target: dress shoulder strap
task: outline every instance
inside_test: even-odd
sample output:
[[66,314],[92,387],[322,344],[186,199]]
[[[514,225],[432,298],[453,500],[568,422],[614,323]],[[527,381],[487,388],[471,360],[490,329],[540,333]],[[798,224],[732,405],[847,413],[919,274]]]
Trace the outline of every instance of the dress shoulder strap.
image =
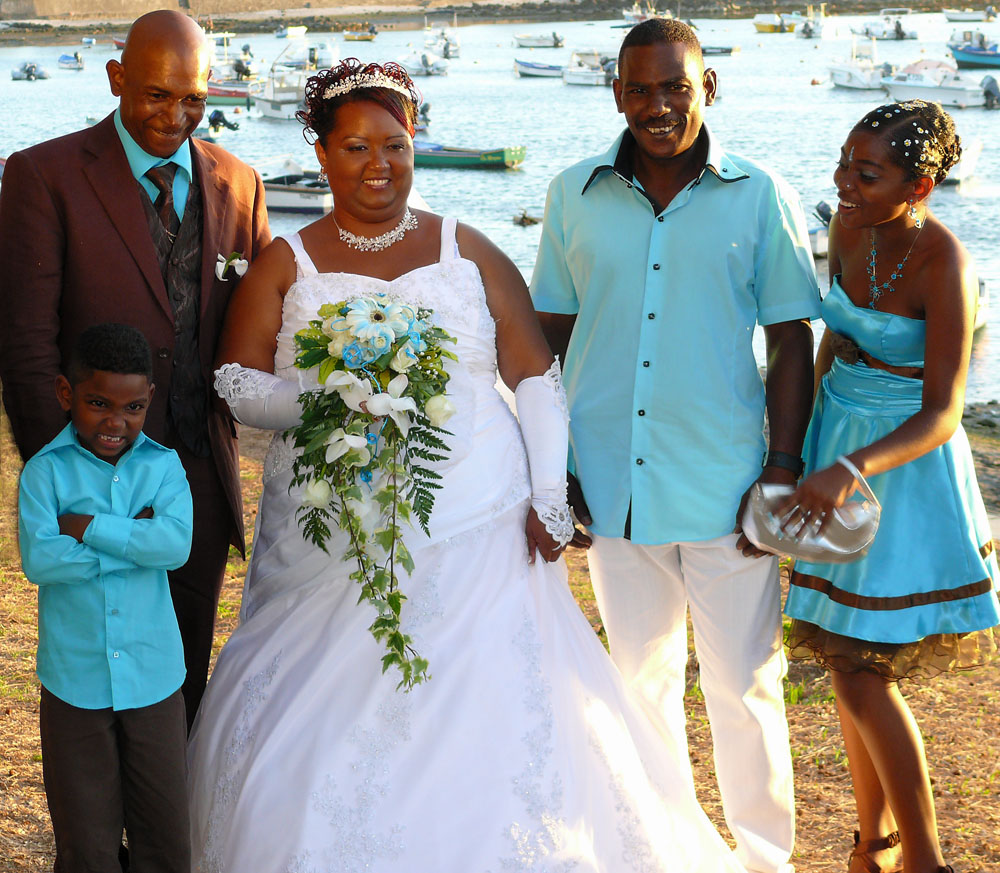
[[442,219],[441,236],[440,261],[442,262],[454,259],[460,256],[457,243],[456,236],[457,219],[453,217],[446,217]]
[[299,233],[283,234],[278,237],[285,240],[292,250],[296,261],[298,275],[302,277],[319,274],[312,260],[306,251],[302,243]]

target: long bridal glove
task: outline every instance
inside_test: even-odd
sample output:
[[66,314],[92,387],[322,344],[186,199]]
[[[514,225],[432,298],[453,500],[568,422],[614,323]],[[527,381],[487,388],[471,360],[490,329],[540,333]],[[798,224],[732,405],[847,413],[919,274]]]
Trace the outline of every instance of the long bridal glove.
[[284,430],[300,423],[302,411],[297,397],[303,392],[297,382],[285,380],[273,374],[255,369],[247,368],[235,363],[228,363],[215,371],[214,389],[228,405],[234,418],[242,424],[262,429],[275,430]]
[[568,411],[565,393],[562,385],[560,364],[557,358],[543,375],[526,378],[519,383],[514,393],[517,412],[528,458],[532,490],[531,503],[546,530],[560,546],[565,546],[573,537],[574,527],[567,502],[566,477],[568,446]]

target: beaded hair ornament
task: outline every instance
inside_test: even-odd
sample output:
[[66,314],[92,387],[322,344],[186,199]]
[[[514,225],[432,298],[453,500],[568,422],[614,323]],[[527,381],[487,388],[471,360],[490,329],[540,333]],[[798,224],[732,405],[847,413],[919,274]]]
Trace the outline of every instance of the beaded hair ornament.
[[[934,133],[922,126],[925,122],[918,118],[910,122],[914,130],[908,134],[904,131],[895,131],[889,145],[906,159],[906,163],[916,175],[934,177],[937,169],[940,165],[942,150]],[[877,130],[882,124],[892,124],[896,117],[905,112],[917,112],[930,105],[921,99],[884,105],[877,108],[863,118],[857,127],[868,127]]]

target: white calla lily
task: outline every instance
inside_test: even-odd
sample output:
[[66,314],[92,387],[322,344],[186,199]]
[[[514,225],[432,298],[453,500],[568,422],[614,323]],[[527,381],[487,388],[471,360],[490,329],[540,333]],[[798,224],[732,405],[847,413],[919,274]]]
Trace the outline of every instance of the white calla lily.
[[367,411],[377,417],[389,416],[396,424],[401,434],[405,437],[408,433],[411,422],[409,413],[416,411],[416,404],[413,398],[402,396],[408,384],[408,378],[403,374],[399,374],[389,382],[386,391],[373,396],[367,402]]
[[363,381],[351,373],[341,370],[334,370],[326,379],[324,385],[325,394],[337,391],[347,406],[355,411],[365,411],[365,406],[373,394],[373,389],[367,381]]
[[218,254],[217,259],[217,263],[215,266],[215,273],[218,280],[223,281],[229,281],[223,276],[227,267],[227,260],[224,255]]
[[364,466],[370,461],[370,452],[367,447],[367,438],[363,435],[349,434],[342,428],[337,428],[331,434],[327,441],[326,461],[329,465],[352,450],[356,450],[360,456],[356,466]]

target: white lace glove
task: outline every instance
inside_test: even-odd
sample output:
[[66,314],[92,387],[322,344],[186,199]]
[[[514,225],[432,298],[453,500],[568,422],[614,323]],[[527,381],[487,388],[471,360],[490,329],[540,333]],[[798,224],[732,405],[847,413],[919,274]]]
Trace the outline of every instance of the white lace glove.
[[566,477],[568,446],[568,408],[562,382],[560,365],[557,358],[544,375],[523,379],[514,391],[517,413],[528,457],[532,490],[531,503],[546,530],[560,546],[565,546],[573,537],[574,527],[567,502]]
[[228,405],[234,418],[242,424],[262,429],[275,430],[284,430],[300,423],[302,411],[298,399],[302,390],[296,382],[285,380],[273,374],[255,369],[247,368],[235,363],[228,363],[215,371],[214,389]]

